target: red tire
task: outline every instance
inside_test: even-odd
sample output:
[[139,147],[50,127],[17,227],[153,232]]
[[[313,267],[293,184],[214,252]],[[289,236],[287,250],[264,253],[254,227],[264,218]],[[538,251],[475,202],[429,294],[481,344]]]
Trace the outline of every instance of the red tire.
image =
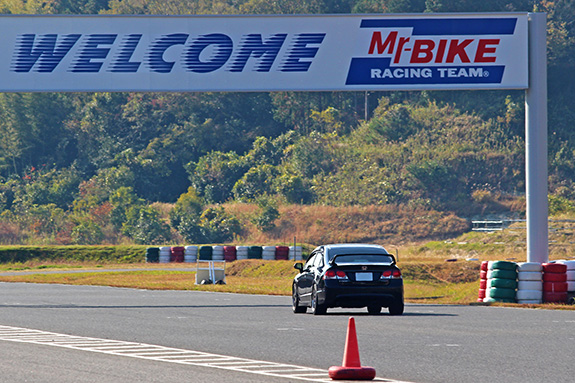
[[568,291],[568,283],[566,282],[544,282],[543,285],[543,291],[546,292],[559,293],[563,293]]
[[275,259],[278,260],[289,260],[289,247],[285,246],[276,246],[275,253]]
[[544,292],[543,295],[543,301],[547,303],[566,303],[567,301],[568,295],[566,292],[562,293]]
[[487,271],[483,270],[481,270],[480,273],[480,279],[485,280],[483,279],[487,279]]
[[565,264],[553,263],[544,263],[543,265],[542,263],[543,272],[546,273],[548,272],[553,273],[564,273],[567,271],[567,267]]
[[486,290],[484,289],[479,289],[478,294],[478,301],[483,301],[483,300],[486,296]]
[[486,289],[487,287],[487,280],[485,279],[481,279],[480,282],[480,289]]
[[488,261],[484,261],[480,263],[482,264],[481,265],[480,270],[484,271],[488,271]]
[[236,247],[234,246],[224,246],[224,250],[223,248],[224,254],[224,259],[226,262],[230,262],[236,260],[237,256],[236,255]]
[[543,281],[546,282],[566,282],[567,280],[567,274],[565,273],[558,273],[546,272],[544,273],[543,274]]

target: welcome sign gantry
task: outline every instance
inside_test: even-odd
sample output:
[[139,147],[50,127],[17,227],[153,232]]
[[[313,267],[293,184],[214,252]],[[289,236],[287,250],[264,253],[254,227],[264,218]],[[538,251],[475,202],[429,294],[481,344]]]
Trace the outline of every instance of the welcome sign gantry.
[[527,261],[544,263],[548,260],[546,27],[546,15],[542,13],[499,13],[491,14],[264,16],[0,16],[0,92],[122,91],[358,91],[510,89],[526,89],[526,184],[527,206]]

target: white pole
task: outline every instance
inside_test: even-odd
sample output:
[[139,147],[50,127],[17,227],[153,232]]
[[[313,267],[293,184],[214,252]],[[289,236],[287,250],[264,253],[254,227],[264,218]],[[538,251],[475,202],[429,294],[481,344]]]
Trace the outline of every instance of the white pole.
[[526,105],[526,197],[527,229],[527,262],[547,263],[549,258],[548,249],[548,195],[547,142],[547,67],[546,44],[546,21],[547,17],[545,13],[530,13],[528,25],[529,47],[529,87],[526,91],[525,101]]

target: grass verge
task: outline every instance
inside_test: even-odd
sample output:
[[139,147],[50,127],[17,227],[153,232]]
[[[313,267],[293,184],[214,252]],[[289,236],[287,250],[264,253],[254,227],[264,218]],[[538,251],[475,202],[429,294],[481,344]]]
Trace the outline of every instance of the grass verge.
[[[195,273],[188,264],[151,265],[147,264],[96,264],[92,263],[68,265],[58,264],[25,264],[3,265],[2,271],[15,271],[15,275],[0,275],[0,282],[53,283],[57,284],[90,285],[159,290],[188,290],[289,296],[291,292],[291,283],[296,271],[292,268],[293,261],[278,261],[246,260],[229,263],[226,269],[226,285],[195,285]],[[409,263],[401,265],[405,282],[405,301],[413,303],[458,304],[462,305],[477,304],[476,300],[479,284],[479,263]],[[523,306],[521,307],[574,310],[575,306],[543,304]],[[521,306],[512,304],[494,304],[500,306]],[[112,270],[120,268],[134,270]]]

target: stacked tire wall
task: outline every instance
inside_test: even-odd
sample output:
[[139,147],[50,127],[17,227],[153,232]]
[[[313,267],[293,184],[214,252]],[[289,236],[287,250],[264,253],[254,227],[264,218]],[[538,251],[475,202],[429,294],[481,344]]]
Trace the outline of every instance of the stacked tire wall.
[[184,257],[184,262],[189,263],[194,263],[197,261],[198,251],[198,247],[196,246],[185,246]]
[[543,296],[542,264],[533,262],[518,263],[518,279],[517,302],[523,304],[538,304],[542,302]]
[[489,262],[484,260],[481,264],[480,271],[480,287],[478,293],[478,302],[484,302],[485,299],[487,295],[486,293],[487,285],[487,275]]
[[547,303],[566,303],[568,296],[567,292],[568,288],[567,277],[567,265],[559,263],[542,263],[543,275],[543,301]]
[[177,262],[194,263],[198,261],[225,261],[230,262],[236,260],[254,259],[273,260],[303,260],[302,246],[228,246],[216,245],[212,246],[204,245],[198,246],[150,247],[146,249],[145,259],[147,263],[164,263]]
[[560,261],[556,262],[559,263],[563,264],[567,267],[566,276],[567,274],[568,295],[574,295],[575,293],[575,261]]
[[514,303],[516,300],[517,278],[517,264],[513,262],[503,261],[488,262],[487,281],[485,302],[503,302]]

